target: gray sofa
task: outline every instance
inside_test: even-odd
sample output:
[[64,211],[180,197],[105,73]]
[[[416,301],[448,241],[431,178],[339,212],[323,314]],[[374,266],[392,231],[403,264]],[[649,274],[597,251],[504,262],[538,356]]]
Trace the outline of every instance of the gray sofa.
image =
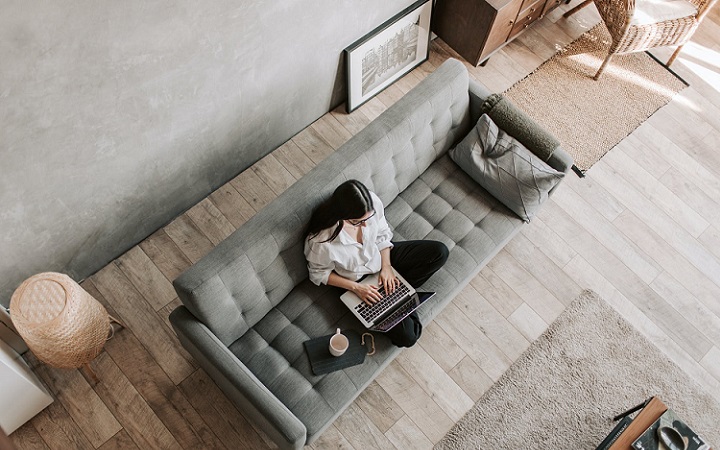
[[[376,336],[377,354],[367,357],[364,364],[320,376],[313,375],[302,342],[332,332],[337,327],[362,331],[362,327],[338,300],[338,289],[310,284],[303,254],[303,231],[314,207],[345,179],[358,179],[379,195],[386,207],[386,217],[394,231],[394,240],[432,239],[444,242],[451,251],[446,265],[421,288],[438,292],[436,296],[418,310],[421,321],[427,325],[518,231],[524,222],[466,175],[447,155],[447,151],[464,136],[477,121],[482,101],[490,93],[469,79],[467,71],[461,62],[450,59],[420,84],[290,188],[173,282],[183,304],[169,317],[181,343],[243,413],[252,420],[282,448],[300,448],[316,439],[400,351],[381,335]],[[567,172],[573,161],[561,148],[554,152],[548,163],[559,171]]]

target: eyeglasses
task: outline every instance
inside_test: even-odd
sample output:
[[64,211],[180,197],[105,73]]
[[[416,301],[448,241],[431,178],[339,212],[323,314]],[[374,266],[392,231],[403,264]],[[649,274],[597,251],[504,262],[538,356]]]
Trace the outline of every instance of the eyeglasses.
[[365,223],[374,216],[376,212],[374,210],[373,213],[368,217],[362,220],[358,221],[353,221],[347,220],[347,221],[351,226],[358,227]]

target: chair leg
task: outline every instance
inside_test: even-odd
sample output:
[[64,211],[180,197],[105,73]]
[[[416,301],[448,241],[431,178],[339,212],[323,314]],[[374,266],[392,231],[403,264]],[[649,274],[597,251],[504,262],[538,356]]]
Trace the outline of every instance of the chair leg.
[[669,59],[665,66],[668,66],[669,67],[674,61],[679,54],[682,49],[684,45],[685,44],[678,46],[674,53],[672,55]]
[[589,5],[594,0],[584,0],[582,3],[564,13],[562,17],[567,18],[579,11],[581,9]]
[[609,53],[604,61],[601,66],[596,73],[594,77],[594,80],[598,80],[600,76],[603,72],[611,59],[614,55],[611,53]]

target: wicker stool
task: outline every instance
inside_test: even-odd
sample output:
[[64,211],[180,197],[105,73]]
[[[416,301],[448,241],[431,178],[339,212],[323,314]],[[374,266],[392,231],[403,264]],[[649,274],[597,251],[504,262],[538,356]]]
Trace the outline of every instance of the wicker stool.
[[68,276],[63,274],[49,272],[35,275],[24,281],[15,291],[10,302],[11,319],[18,332],[38,359],[53,367],[64,368],[77,368],[82,367],[94,383],[99,380],[89,364],[101,351],[112,329],[111,320],[121,325],[117,320],[109,316],[104,307],[78,284]]

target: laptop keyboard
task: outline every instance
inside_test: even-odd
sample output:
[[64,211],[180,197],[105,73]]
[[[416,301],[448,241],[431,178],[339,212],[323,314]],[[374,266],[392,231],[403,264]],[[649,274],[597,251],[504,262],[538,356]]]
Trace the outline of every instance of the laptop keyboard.
[[374,328],[380,331],[387,331],[391,329],[405,318],[405,317],[413,308],[417,306],[416,302],[407,302],[400,307]]
[[394,306],[408,295],[410,291],[408,287],[401,282],[400,285],[391,295],[385,295],[384,287],[380,287],[379,292],[382,297],[382,299],[376,303],[369,305],[363,302],[355,307],[356,311],[368,322],[373,323],[375,319]]

